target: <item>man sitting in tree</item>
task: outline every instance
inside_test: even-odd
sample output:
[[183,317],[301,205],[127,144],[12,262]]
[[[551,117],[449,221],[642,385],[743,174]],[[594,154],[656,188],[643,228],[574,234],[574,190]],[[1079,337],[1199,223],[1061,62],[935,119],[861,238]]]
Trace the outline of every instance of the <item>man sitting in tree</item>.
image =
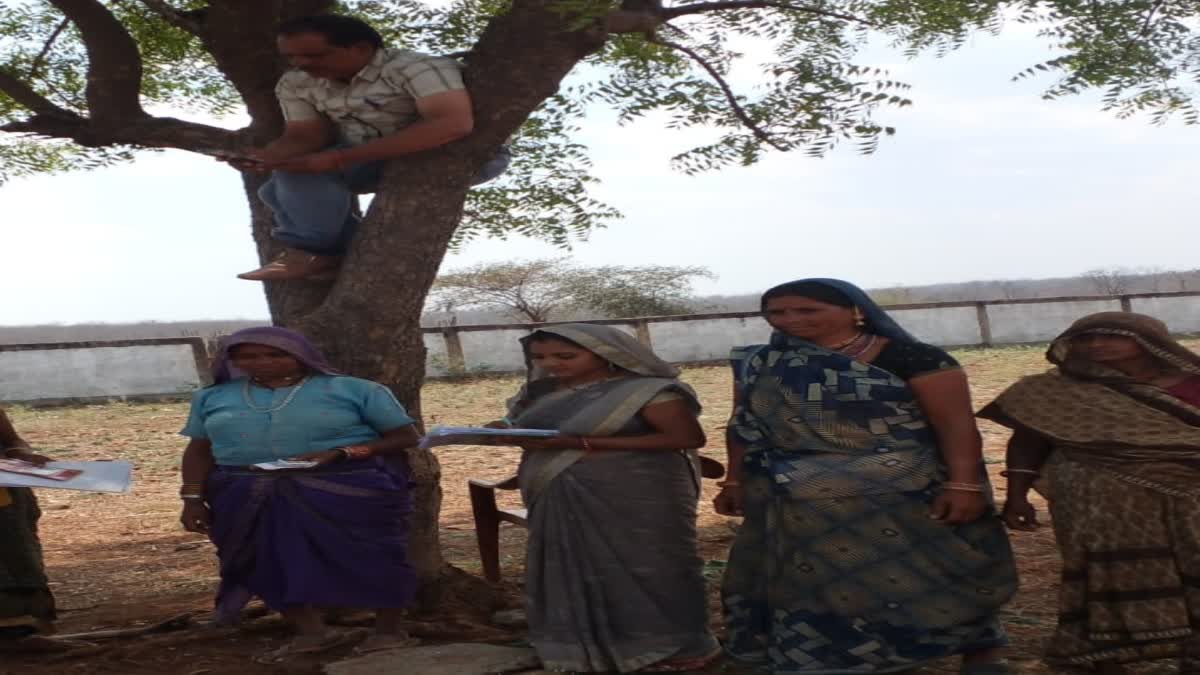
[[[373,192],[385,161],[447,144],[468,135],[473,129],[472,102],[462,80],[462,65],[453,59],[384,47],[383,39],[373,27],[350,16],[318,15],[288,20],[278,27],[278,48],[293,68],[279,80],[276,91],[286,123],[282,136],[264,147],[246,152],[247,157],[228,160],[238,168],[273,172],[258,194],[274,213],[273,238],[287,246],[283,253],[259,269],[238,276],[250,280],[287,280],[328,276],[334,272],[359,220],[354,209],[356,193]],[[476,178],[476,184],[494,178],[506,170],[509,159],[506,149],[489,162]]]

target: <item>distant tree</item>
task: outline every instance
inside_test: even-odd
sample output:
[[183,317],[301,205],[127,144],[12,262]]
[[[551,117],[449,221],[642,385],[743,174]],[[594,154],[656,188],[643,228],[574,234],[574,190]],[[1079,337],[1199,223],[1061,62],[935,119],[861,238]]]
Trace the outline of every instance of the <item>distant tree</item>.
[[434,282],[430,296],[433,307],[487,308],[503,310],[518,320],[536,323],[548,322],[554,312],[567,306],[573,298],[574,289],[563,280],[573,269],[565,258],[523,261],[483,263],[441,275]]
[[882,305],[895,305],[912,303],[914,300],[912,288],[897,285],[889,288],[876,289],[869,291],[870,297],[878,303]]
[[441,275],[435,282],[431,296],[431,306],[439,309],[447,305],[464,308],[499,310],[520,321],[543,323],[571,312],[583,311],[609,317],[624,317],[686,313],[692,309],[692,281],[701,278],[715,278],[709,270],[699,267],[651,266],[618,266],[584,267],[562,258],[510,262],[484,263]]
[[697,309],[693,294],[693,283],[699,279],[715,279],[715,275],[706,268],[694,266],[689,267],[653,265],[640,267],[626,266],[607,266],[590,269],[579,269],[565,279],[566,285],[571,288],[575,307],[611,317],[658,316],[689,313]]
[[1098,268],[1086,271],[1081,276],[1099,295],[1122,295],[1128,292],[1134,275],[1126,268]]

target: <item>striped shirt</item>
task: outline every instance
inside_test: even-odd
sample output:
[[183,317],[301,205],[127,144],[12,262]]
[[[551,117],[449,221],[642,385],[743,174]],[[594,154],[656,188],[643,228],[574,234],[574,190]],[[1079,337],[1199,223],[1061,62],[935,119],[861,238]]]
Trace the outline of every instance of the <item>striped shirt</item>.
[[462,65],[453,59],[399,49],[377,49],[369,63],[348,82],[315,77],[298,70],[290,70],[278,82],[276,92],[286,121],[298,121],[327,118],[336,126],[340,142],[355,145],[394,133],[420,119],[416,104],[416,100],[440,93],[466,89],[461,76]]

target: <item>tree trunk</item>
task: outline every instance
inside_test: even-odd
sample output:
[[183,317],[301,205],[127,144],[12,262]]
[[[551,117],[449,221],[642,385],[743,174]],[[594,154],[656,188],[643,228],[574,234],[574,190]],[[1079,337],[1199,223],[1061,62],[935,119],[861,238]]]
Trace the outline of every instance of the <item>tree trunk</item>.
[[[606,36],[601,32],[567,30],[568,17],[550,11],[538,0],[517,0],[510,11],[492,20],[471,54],[466,75],[475,108],[476,129],[470,137],[445,147],[407,157],[388,166],[373,202],[350,247],[336,280],[331,283],[291,282],[266,284],[268,302],[274,322],[305,332],[345,372],[388,385],[415,418],[420,419],[420,392],[425,370],[425,351],[420,323],[426,297],[460,220],[471,177],[549,96],[554,95],[562,79],[583,57],[602,46]],[[438,521],[442,496],[438,461],[430,451],[409,450],[408,463],[415,486],[409,552],[421,585],[419,604],[428,609],[437,602],[445,564],[440,551]],[[252,217],[254,237],[262,260],[268,260],[279,248],[269,237],[271,214],[255,195],[263,178],[246,173],[244,181]],[[499,415],[501,401],[480,402],[495,407]]]

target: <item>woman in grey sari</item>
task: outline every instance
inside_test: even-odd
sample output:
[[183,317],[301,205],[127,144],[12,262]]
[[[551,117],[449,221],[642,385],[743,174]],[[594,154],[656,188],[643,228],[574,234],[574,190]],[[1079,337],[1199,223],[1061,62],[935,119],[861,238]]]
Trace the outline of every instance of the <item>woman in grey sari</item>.
[[568,324],[540,329],[522,341],[530,371],[530,381],[511,402],[506,423],[514,427],[560,430],[561,436],[545,440],[512,439],[525,449],[519,471],[519,485],[530,515],[525,591],[531,641],[547,670],[581,672],[663,672],[699,669],[720,655],[719,646],[709,631],[702,563],[696,549],[696,517],[701,475],[696,451],[706,440],[696,418],[700,407],[693,390],[677,379],[678,371],[628,335],[609,326]]

